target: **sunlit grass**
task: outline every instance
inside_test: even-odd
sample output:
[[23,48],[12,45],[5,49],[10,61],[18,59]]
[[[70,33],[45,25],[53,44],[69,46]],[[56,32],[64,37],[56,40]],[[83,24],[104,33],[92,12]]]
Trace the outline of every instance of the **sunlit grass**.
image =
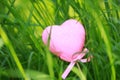
[[28,79],[21,64],[19,60],[13,47],[6,34],[0,25],[0,28],[1,36],[5,44],[8,48],[10,51],[11,55],[17,66],[25,80],[29,80]]
[[[62,80],[61,76],[64,71],[68,65],[69,63],[63,61],[54,55],[49,51],[48,46],[45,46],[42,41],[41,36],[42,32],[47,26],[52,25],[58,25],[62,24],[65,20],[72,18],[73,18],[80,21],[84,26],[86,31],[86,40],[85,45],[89,50],[88,56],[89,55],[93,55],[93,59],[88,63],[82,64],[84,63],[78,63],[78,67],[77,64],[72,70],[66,80],[119,80],[120,78],[120,58],[119,60],[120,54],[120,1],[118,0],[64,0],[2,0],[0,3],[0,80],[5,80],[9,79],[16,80],[21,80],[25,79],[28,80],[28,78],[31,80]],[[19,75],[16,74],[18,73]]]

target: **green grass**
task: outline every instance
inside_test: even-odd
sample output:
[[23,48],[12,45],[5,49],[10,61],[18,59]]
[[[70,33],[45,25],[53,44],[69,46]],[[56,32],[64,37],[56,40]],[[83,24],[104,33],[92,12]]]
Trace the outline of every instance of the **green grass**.
[[62,80],[61,76],[64,71],[68,65],[69,63],[63,61],[51,53],[48,49],[43,43],[41,37],[42,32],[47,26],[52,25],[58,25],[62,24],[65,20],[72,18],[78,20],[84,25],[86,32],[86,38],[85,45],[89,50],[88,56],[89,55],[93,55],[93,59],[88,63],[84,63],[84,64],[79,62],[72,70],[66,79],[67,80],[120,80],[120,1],[118,0],[1,0],[0,3],[0,80]]

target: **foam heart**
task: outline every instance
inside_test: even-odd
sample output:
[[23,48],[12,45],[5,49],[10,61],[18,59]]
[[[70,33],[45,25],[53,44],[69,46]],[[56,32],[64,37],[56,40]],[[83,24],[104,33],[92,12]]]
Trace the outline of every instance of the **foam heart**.
[[76,58],[77,56],[77,54],[73,57],[73,54],[77,52],[81,52],[83,48],[85,39],[85,32],[84,28],[81,23],[76,20],[72,19],[70,19],[66,21],[61,25],[57,25],[49,26],[44,30],[42,34],[42,38],[43,42],[47,45],[48,41],[48,37],[50,36],[50,45],[49,47],[51,52],[56,55],[60,57],[63,60],[70,62],[74,59],[73,58]]

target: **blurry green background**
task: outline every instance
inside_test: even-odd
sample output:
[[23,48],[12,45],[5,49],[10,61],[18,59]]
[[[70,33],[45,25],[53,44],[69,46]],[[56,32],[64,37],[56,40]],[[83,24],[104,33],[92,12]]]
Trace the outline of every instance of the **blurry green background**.
[[86,31],[86,40],[85,45],[89,50],[88,56],[93,54],[93,59],[88,63],[84,63],[78,62],[80,69],[76,66],[73,68],[66,80],[120,80],[120,0],[0,0],[0,80],[62,80],[61,76],[64,71],[68,65],[69,63],[63,61],[51,53],[48,49],[43,43],[41,37],[42,32],[44,28],[50,25],[58,25],[62,24],[65,20],[72,18],[77,20],[81,22],[84,26]]

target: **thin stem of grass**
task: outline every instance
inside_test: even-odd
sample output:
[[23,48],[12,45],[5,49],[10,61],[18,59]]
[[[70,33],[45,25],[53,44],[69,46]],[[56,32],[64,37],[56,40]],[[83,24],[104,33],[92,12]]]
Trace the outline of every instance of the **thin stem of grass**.
[[80,78],[82,80],[86,80],[86,76],[85,75],[82,71],[79,64],[77,62],[76,64],[79,72]]
[[108,55],[110,63],[111,69],[111,73],[112,71],[111,76],[111,80],[116,80],[116,73],[114,65],[114,59],[112,54],[111,45],[108,37],[110,36],[107,36],[107,34],[105,30],[106,29],[104,29],[102,24],[98,18],[97,13],[96,15],[94,14],[96,21],[97,23],[98,21],[98,27],[101,33],[101,35],[106,46],[107,55]]
[[25,80],[29,80],[25,73],[25,72],[18,58],[14,49],[12,45],[5,32],[2,28],[0,24],[0,31],[1,33],[0,34],[5,44],[8,48],[9,49],[14,60],[18,68]]

